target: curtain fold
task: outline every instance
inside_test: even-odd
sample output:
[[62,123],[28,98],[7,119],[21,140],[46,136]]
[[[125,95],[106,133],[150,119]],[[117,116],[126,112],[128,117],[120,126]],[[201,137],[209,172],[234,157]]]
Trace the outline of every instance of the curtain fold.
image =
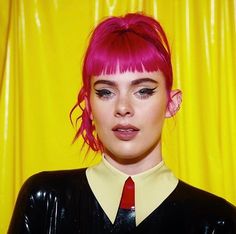
[[159,0],[126,0],[122,1],[114,0],[71,1],[63,0],[46,1],[36,0],[2,0],[0,4],[0,187],[0,233],[6,233],[16,197],[22,184],[29,176],[40,171],[85,167],[97,163],[100,159],[100,155],[90,152],[85,159],[86,148],[81,151],[82,139],[73,145],[71,144],[75,131],[69,122],[69,113],[76,100],[77,93],[81,84],[81,67],[84,51],[88,42],[88,36],[94,25],[106,16],[113,15],[123,15],[128,12],[143,11],[159,20],[167,33],[171,47],[174,72],[174,87],[183,90],[183,101],[181,109],[177,116],[171,119],[167,119],[163,134],[163,144],[164,160],[177,176],[193,185],[223,197],[236,205],[236,104],[236,62],[236,2],[232,0],[198,0],[175,0],[171,1]]

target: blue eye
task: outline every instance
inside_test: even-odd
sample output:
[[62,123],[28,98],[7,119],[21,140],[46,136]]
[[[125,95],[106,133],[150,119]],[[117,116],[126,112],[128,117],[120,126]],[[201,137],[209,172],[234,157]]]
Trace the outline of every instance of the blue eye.
[[106,89],[101,89],[99,90],[95,89],[96,93],[97,96],[101,98],[108,98],[112,96],[113,94],[110,90]]
[[142,99],[148,98],[149,97],[153,95],[156,91],[155,91],[157,87],[153,88],[143,88],[136,92],[135,94],[136,94]]

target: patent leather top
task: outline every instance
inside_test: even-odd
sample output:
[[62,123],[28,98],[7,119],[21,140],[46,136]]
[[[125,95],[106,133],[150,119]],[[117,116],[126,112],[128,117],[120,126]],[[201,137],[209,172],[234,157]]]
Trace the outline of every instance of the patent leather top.
[[[37,174],[28,179],[20,191],[10,225],[8,233],[12,234],[25,233],[48,233],[53,234],[66,233],[95,234],[118,233],[123,233],[118,224],[112,224],[97,201],[90,188],[85,173],[85,169],[50,172],[45,172]],[[136,227],[135,227],[128,233],[149,234],[153,233],[164,234],[172,234],[176,233],[187,234],[236,234],[236,208],[223,199],[193,187],[179,180],[177,187],[161,205]],[[145,202],[145,196],[142,201]]]

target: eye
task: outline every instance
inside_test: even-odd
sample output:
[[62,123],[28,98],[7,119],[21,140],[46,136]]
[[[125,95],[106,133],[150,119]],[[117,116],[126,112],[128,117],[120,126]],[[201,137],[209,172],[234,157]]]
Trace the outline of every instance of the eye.
[[157,87],[153,88],[143,88],[139,90],[136,92],[135,91],[135,96],[136,94],[139,98],[144,99],[145,99],[153,95],[156,91],[156,89]]
[[111,98],[114,94],[114,93],[107,89],[95,89],[96,93],[96,95],[100,98],[107,99]]

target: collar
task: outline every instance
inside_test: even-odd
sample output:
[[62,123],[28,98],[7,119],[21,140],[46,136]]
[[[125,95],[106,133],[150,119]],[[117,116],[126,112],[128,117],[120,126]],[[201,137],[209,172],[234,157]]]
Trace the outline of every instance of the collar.
[[[136,175],[131,176],[135,184],[135,202],[136,224],[137,226],[139,224],[159,206],[171,193],[176,187],[178,183],[178,180],[173,174],[165,165],[163,161],[154,167],[146,171]],[[103,157],[102,161],[99,164],[89,168],[86,171],[86,175],[90,186],[97,200],[112,223],[114,223],[119,206],[121,198],[123,187],[126,180],[130,175],[124,173],[115,168]]]

